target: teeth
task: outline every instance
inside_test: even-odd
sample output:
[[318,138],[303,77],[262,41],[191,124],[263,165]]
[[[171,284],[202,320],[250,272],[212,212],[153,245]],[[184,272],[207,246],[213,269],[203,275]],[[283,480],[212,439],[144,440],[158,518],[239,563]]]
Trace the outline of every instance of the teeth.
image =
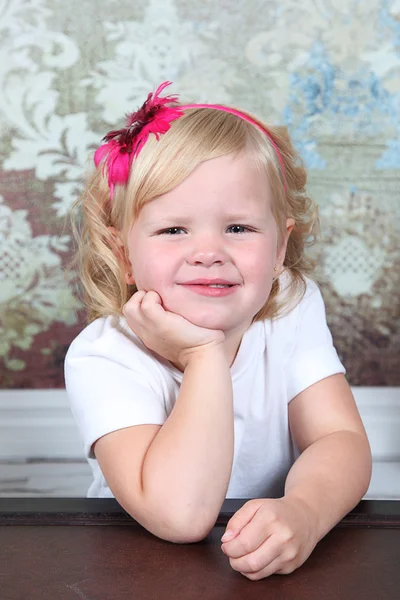
[[209,284],[208,287],[222,288],[231,287],[228,284]]

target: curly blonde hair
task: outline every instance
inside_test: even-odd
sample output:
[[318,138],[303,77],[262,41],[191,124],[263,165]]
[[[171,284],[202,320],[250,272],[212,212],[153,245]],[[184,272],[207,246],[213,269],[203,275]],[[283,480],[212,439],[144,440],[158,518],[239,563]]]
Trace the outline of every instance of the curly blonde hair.
[[313,261],[305,255],[305,249],[314,243],[319,225],[317,207],[305,191],[307,176],[305,168],[291,142],[286,128],[265,124],[250,116],[267,130],[278,147],[285,167],[286,191],[283,184],[282,169],[274,149],[267,136],[252,124],[233,114],[210,108],[191,108],[171,124],[171,129],[157,140],[154,135],[149,138],[138,157],[133,162],[126,186],[116,186],[111,203],[106,171],[100,166],[89,172],[83,196],[74,204],[71,216],[74,236],[77,242],[77,251],[71,267],[78,265],[83,303],[87,310],[89,322],[101,316],[122,315],[123,306],[137,290],[136,285],[126,285],[124,277],[124,250],[117,247],[111,227],[120,232],[126,249],[127,233],[144,204],[174,189],[202,162],[225,155],[248,152],[260,169],[266,169],[273,196],[272,210],[278,229],[278,245],[286,232],[286,218],[292,218],[295,222],[287,246],[284,269],[290,273],[290,287],[280,294],[279,276],[273,283],[270,293],[263,306],[254,317],[253,321],[276,318],[285,314],[300,301],[306,290],[306,276],[311,274],[315,266]]

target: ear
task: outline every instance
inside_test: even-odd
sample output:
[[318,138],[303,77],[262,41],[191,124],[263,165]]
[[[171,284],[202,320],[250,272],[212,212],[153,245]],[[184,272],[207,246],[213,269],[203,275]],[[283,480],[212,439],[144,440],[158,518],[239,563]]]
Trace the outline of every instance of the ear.
[[134,285],[135,281],[132,272],[132,267],[128,257],[127,257],[125,248],[121,233],[117,229],[113,227],[109,227],[107,228],[111,235],[113,240],[112,251],[119,261],[121,266],[121,270],[124,274],[125,282],[129,285]]
[[277,255],[276,264],[278,274],[280,273],[283,266],[284,261],[286,253],[287,245],[289,238],[295,224],[295,220],[289,217],[286,221],[286,230],[280,247]]

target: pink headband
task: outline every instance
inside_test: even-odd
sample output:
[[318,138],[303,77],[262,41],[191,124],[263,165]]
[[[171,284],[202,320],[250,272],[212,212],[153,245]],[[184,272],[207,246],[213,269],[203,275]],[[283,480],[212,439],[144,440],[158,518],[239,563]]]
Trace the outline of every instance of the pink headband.
[[211,108],[233,114],[258,127],[268,138],[275,151],[281,167],[285,193],[287,188],[284,163],[278,147],[268,131],[259,123],[246,114],[232,108],[215,104],[194,104],[165,106],[170,103],[177,103],[179,97],[170,95],[160,99],[159,94],[173,82],[166,81],[159,86],[154,94],[150,93],[140,109],[128,115],[125,128],[111,131],[103,138],[106,142],[97,149],[94,156],[94,161],[97,168],[103,159],[104,161],[103,169],[107,164],[108,180],[111,200],[113,198],[114,188],[116,184],[124,185],[128,181],[130,168],[134,158],[138,156],[151,132],[155,135],[158,141],[160,134],[166,133],[170,128],[170,122],[182,116],[184,109],[195,108]]

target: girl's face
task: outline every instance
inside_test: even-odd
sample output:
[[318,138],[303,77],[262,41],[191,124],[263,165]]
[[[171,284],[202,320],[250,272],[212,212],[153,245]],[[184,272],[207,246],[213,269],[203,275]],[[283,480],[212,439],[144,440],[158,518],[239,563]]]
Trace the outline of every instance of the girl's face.
[[[129,231],[127,248],[133,278],[139,290],[155,290],[161,297],[164,308],[180,315],[195,324],[206,328],[223,330],[228,338],[242,335],[250,325],[253,317],[263,306],[269,295],[274,275],[278,275],[284,259],[287,240],[294,222],[288,219],[286,235],[281,248],[277,248],[278,232],[271,210],[272,197],[266,174],[255,167],[249,157],[244,154],[238,157],[227,155],[202,163],[179,185],[171,191],[145,205]],[[199,293],[208,289],[203,286],[189,287],[186,283],[198,279],[223,279],[235,285],[227,295],[217,290],[209,293]]]

